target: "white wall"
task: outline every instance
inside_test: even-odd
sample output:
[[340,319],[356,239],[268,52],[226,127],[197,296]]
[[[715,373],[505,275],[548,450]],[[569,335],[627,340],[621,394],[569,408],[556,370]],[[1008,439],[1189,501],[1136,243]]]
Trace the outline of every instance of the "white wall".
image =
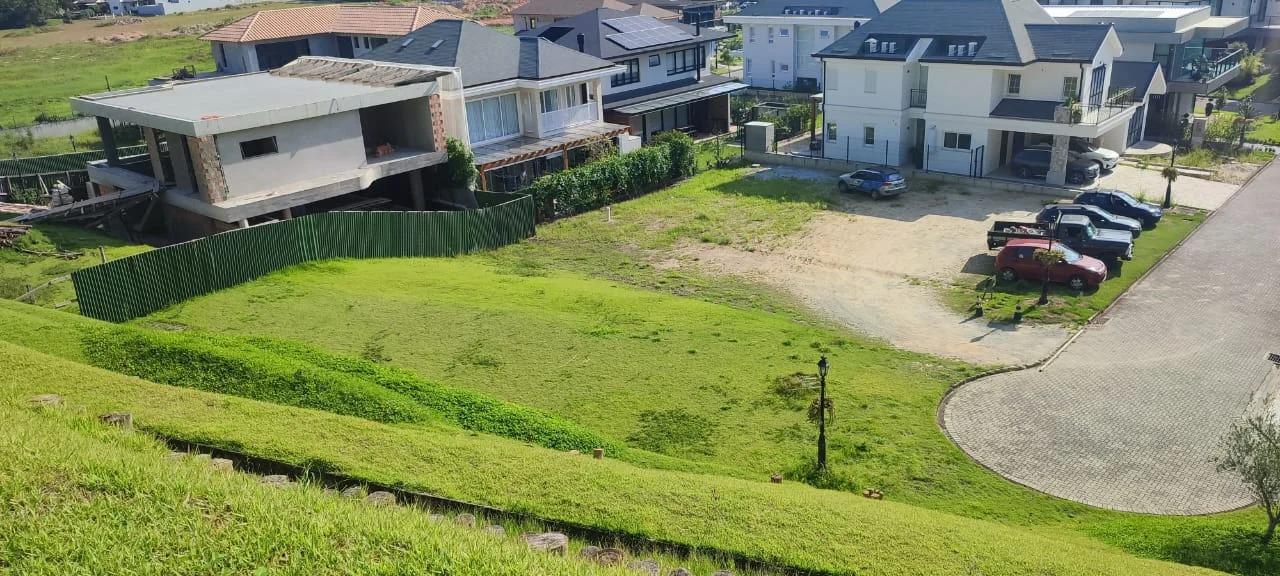
[[203,10],[220,8],[230,5],[238,5],[258,0],[157,0],[155,5],[149,6],[138,6],[137,14],[146,16],[153,15],[173,14]]
[[979,66],[954,64],[927,64],[922,66],[928,76],[929,93],[926,110],[932,113],[939,113],[978,116],[987,116],[990,112],[993,101],[997,99],[994,90],[996,83],[996,71],[990,68]]
[[[823,84],[821,61],[811,56],[852,30],[852,21],[846,26],[835,24],[828,18],[807,18],[798,16],[793,18],[774,18],[743,24],[744,60],[751,60],[749,70],[744,70],[744,81],[754,86],[782,89],[795,82],[797,78],[815,78],[820,88]],[[773,42],[769,41],[769,29],[773,29]],[[754,30],[755,40],[750,39]]]
[[[901,111],[857,109],[841,106],[827,106],[823,121],[824,154],[826,158],[898,166],[909,162],[906,152],[910,145],[910,139],[907,128],[910,121]],[[867,145],[865,130],[868,126],[874,130],[873,141]],[[835,138],[832,138],[832,124],[836,125]]]
[[[241,196],[348,170],[353,170],[365,164],[366,159],[358,110],[333,115],[218,135],[216,140],[230,197]],[[278,153],[242,160],[240,142],[274,135],[277,141]]]

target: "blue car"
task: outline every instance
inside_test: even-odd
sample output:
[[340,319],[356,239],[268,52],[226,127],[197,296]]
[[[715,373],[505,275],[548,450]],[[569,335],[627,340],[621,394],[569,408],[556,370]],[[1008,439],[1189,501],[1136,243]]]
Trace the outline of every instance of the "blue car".
[[1082,193],[1075,198],[1074,203],[1096,206],[1110,213],[1135,219],[1141,222],[1146,229],[1155,227],[1164,214],[1159,206],[1138,201],[1130,195],[1122,191],[1111,189],[1098,189],[1100,190]]
[[857,191],[867,194],[875,199],[897,195],[907,190],[907,183],[905,179],[896,169],[888,167],[875,167],[844,174],[839,177],[839,189],[843,192]]

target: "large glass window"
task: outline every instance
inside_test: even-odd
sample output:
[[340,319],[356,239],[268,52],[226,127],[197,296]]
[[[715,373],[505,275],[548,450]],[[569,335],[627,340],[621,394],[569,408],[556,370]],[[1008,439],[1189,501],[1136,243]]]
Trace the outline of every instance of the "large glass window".
[[696,47],[668,53],[668,75],[673,75],[695,70],[701,68],[703,63],[700,58],[700,51],[698,47]]
[[621,73],[611,76],[611,86],[616,87],[639,82],[640,80],[640,66],[638,57],[625,61],[617,63],[627,68],[627,70]]
[[943,147],[948,149],[971,150],[971,134],[951,132],[944,132],[944,143]]
[[466,104],[469,128],[469,135],[473,144],[513,135],[519,133],[519,120],[516,94],[507,94],[469,102]]
[[1064,77],[1063,81],[1062,96],[1063,100],[1078,100],[1078,77],[1072,76]]

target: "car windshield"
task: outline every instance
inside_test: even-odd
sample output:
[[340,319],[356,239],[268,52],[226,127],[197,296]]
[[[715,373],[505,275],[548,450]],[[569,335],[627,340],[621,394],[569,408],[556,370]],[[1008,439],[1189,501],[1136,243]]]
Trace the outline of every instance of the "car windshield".
[[1097,236],[1097,230],[1095,226],[1090,222],[1084,225],[1088,237]]
[[1065,262],[1074,263],[1082,258],[1081,254],[1061,244],[1055,244],[1054,247],[1063,254]]
[[1131,196],[1123,192],[1117,191],[1112,194],[1127,204],[1131,206],[1135,206],[1139,205],[1139,202]]

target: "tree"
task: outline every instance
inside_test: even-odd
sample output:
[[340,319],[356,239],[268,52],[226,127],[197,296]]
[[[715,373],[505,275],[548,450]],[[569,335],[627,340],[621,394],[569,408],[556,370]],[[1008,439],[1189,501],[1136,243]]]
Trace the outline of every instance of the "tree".
[[1236,126],[1239,136],[1239,141],[1238,148],[1244,147],[1246,135],[1258,114],[1253,104],[1252,94],[1241,100],[1237,109]]
[[1049,303],[1048,295],[1050,272],[1053,266],[1065,262],[1065,254],[1057,248],[1051,249],[1036,249],[1034,255],[1035,260],[1042,265],[1044,272],[1041,294],[1037,304],[1042,306]]
[[1165,198],[1162,206],[1167,209],[1172,207],[1172,201],[1171,197],[1172,191],[1172,183],[1177,180],[1180,174],[1177,168],[1171,165],[1164,167],[1161,171],[1161,176],[1166,179],[1167,182]]
[[1268,524],[1261,538],[1263,545],[1271,542],[1280,523],[1280,428],[1275,421],[1261,417],[1256,417],[1235,425],[1223,438],[1224,455],[1215,459],[1218,472],[1233,472],[1238,475],[1262,506],[1268,518]]
[[0,0],[0,28],[20,28],[43,25],[48,17],[56,16],[60,7],[57,0]]

